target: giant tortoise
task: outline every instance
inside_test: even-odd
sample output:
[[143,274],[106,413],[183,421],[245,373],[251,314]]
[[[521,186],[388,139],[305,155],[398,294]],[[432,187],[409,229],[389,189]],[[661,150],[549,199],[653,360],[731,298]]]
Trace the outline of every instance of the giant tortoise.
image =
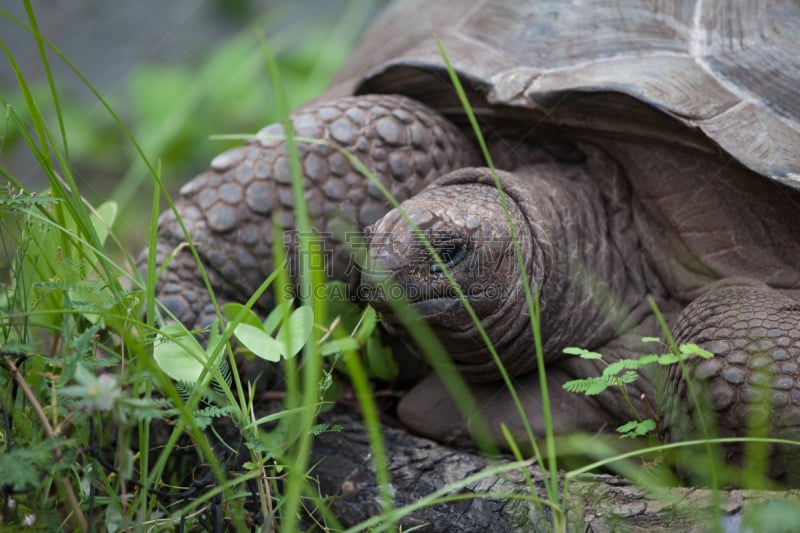
[[[618,391],[579,397],[560,388],[566,380],[600,374],[603,362],[564,355],[563,348],[573,346],[601,352],[608,363],[654,350],[641,337],[662,335],[652,303],[662,312],[678,344],[693,343],[714,353],[713,359],[689,360],[690,382],[707,391],[720,436],[744,436],[756,420],[773,437],[800,438],[800,39],[800,5],[792,1],[663,0],[447,1],[400,0],[391,5],[373,24],[328,92],[291,114],[296,135],[326,141],[299,145],[308,211],[328,250],[328,274],[347,283],[382,312],[386,330],[412,346],[384,289],[387,278],[432,328],[468,382],[498,441],[501,421],[518,437],[525,436],[495,361],[444,274],[447,269],[462,289],[518,391],[534,433],[544,432],[534,338],[524,285],[528,283],[540,306],[541,341],[555,430],[598,431],[633,417]],[[177,207],[221,301],[244,301],[273,270],[274,224],[291,231],[295,220],[288,158],[281,125],[271,125],[246,144],[215,157],[209,170],[183,186]],[[158,297],[184,324],[203,327],[215,314],[174,213],[166,212],[159,221],[158,261],[175,252],[158,287]],[[413,431],[444,441],[470,432],[437,376],[428,375],[411,390],[398,407],[401,418]],[[486,140],[502,193],[497,188],[451,80],[434,33],[459,76]],[[402,204],[407,219],[336,148],[352,152]],[[368,271],[353,268],[350,235],[367,229]],[[680,412],[687,404],[686,379],[672,371],[667,403]],[[633,383],[632,402],[658,403],[652,378]],[[787,465],[775,460],[772,474],[780,476]],[[273,300],[267,295],[258,305],[267,309]],[[438,259],[419,235],[429,238]]]

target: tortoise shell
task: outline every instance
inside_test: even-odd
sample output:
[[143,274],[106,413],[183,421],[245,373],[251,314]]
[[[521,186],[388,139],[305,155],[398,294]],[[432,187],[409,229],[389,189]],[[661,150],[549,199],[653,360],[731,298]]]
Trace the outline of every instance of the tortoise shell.
[[583,0],[523,1],[451,0],[432,3],[422,0],[397,0],[373,23],[339,76],[338,92],[347,93],[398,93],[411,96],[451,116],[462,113],[434,36],[438,37],[444,50],[468,91],[477,113],[503,121],[524,121],[530,129],[551,125],[596,134],[655,139],[660,142],[681,144],[707,151],[724,151],[750,170],[800,190],[800,3],[789,0],[734,2],[726,0],[620,0],[609,2]]

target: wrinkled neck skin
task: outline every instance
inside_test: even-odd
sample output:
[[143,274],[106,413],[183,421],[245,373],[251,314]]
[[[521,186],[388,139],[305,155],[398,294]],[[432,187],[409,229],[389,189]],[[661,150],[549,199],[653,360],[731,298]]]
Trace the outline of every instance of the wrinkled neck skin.
[[647,294],[654,294],[658,302],[666,295],[657,277],[652,274],[643,258],[639,236],[633,221],[629,186],[619,166],[601,151],[590,146],[582,146],[587,158],[582,164],[554,163],[519,168],[515,171],[521,196],[534,200],[523,204],[535,247],[541,248],[529,277],[539,291],[540,319],[545,360],[549,362],[562,358],[563,349],[570,346],[597,349],[635,327],[651,314],[647,301]]
[[[587,147],[587,158],[582,164],[545,162],[519,168],[512,173],[497,172],[509,204],[523,258],[524,277],[539,294],[544,355],[547,363],[561,358],[563,348],[570,346],[597,348],[635,326],[648,314],[646,296],[655,280],[648,274],[642,261],[637,234],[631,223],[630,202],[627,184],[617,166],[598,150]],[[480,276],[493,288],[475,297],[475,291],[470,291],[469,299],[506,368],[514,376],[536,368],[535,347],[528,307],[513,247],[509,241],[501,254],[497,249],[485,255],[493,260],[492,265],[479,273],[456,266],[451,270],[462,288],[475,285]],[[499,375],[483,340],[460,302],[451,300],[446,304],[419,301],[413,304],[434,330],[466,377],[475,381],[492,381]],[[444,176],[407,205],[414,211],[416,201],[430,207],[432,189],[451,190],[444,198],[468,197],[476,187],[484,188],[486,198],[496,193],[489,169],[465,169]],[[385,264],[402,286],[432,283],[430,278],[405,271],[390,259]],[[483,223],[507,225],[502,211],[484,201],[478,212],[484,213]],[[397,231],[396,214],[390,214],[375,227],[379,231]],[[444,201],[438,209],[448,209]],[[390,256],[383,252],[384,262]]]

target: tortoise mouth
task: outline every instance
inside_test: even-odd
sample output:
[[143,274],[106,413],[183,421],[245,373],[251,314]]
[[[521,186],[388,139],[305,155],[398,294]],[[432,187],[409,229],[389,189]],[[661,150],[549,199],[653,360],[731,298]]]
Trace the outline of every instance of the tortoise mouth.
[[[457,291],[450,284],[445,284],[435,287],[416,287],[409,292],[408,288],[402,289],[402,296],[393,300],[395,304],[386,299],[371,300],[369,304],[382,313],[382,321],[390,324],[393,328],[401,327],[403,320],[397,315],[404,314],[401,309],[405,306],[413,310],[418,318],[433,326],[451,330],[462,330],[473,325],[465,306]],[[492,291],[480,288],[470,291],[462,290],[465,299],[480,318],[487,302],[490,306],[494,299]]]
[[[457,326],[463,324],[466,313],[459,297],[433,297],[428,299],[412,302],[405,302],[406,312],[401,309],[390,308],[387,303],[385,307],[372,304],[382,313],[381,321],[390,333],[399,333],[412,326],[405,324],[409,319],[413,321],[420,320],[433,327],[434,331],[438,330],[463,329]],[[408,310],[413,310],[410,317]]]
[[380,311],[389,311],[398,305],[412,306],[419,311],[423,311],[426,317],[436,314],[436,310],[441,308],[445,310],[455,303],[460,303],[460,299],[456,290],[450,285],[446,283],[440,285],[432,286],[428,285],[408,284],[374,285],[362,286],[362,298]]
[[421,318],[428,320],[435,319],[438,315],[449,314],[455,311],[460,310],[463,306],[461,301],[457,294],[451,296],[447,295],[439,296],[434,296],[426,299],[409,302],[410,306],[419,314]]

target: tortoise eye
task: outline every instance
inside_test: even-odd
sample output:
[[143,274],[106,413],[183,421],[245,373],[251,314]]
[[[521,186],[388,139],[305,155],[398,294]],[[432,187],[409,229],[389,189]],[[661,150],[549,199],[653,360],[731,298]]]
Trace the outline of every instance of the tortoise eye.
[[[445,267],[449,269],[453,267],[466,257],[467,253],[467,246],[466,239],[459,234],[448,232],[437,233],[432,239],[431,243],[441,259]],[[429,268],[431,273],[437,273],[442,271],[441,265],[432,259]]]

